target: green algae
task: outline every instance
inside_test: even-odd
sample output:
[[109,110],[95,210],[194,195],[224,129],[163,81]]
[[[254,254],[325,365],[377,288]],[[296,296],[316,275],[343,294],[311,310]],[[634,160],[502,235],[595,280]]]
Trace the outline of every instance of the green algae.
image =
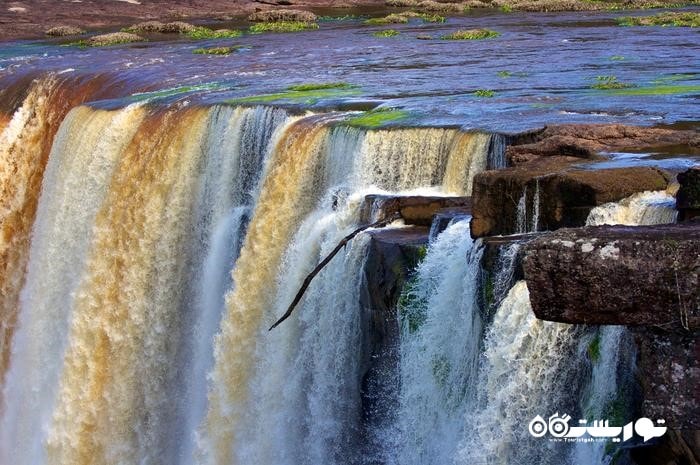
[[479,40],[495,38],[501,35],[500,33],[492,30],[484,29],[471,29],[467,30],[459,30],[441,37],[444,40]]
[[658,85],[656,86],[649,86],[615,90],[611,93],[615,95],[626,96],[655,96],[672,95],[695,94],[700,93],[700,85]]
[[266,32],[282,33],[289,32],[299,32],[318,29],[319,25],[313,22],[293,21],[278,21],[276,22],[268,22],[253,24],[249,29],[250,33],[254,34],[258,34]]
[[409,113],[405,111],[394,109],[379,109],[366,112],[359,116],[353,117],[345,121],[345,124],[355,127],[372,128],[380,127],[388,123],[398,121],[408,117]]
[[624,89],[634,87],[634,85],[626,83],[619,81],[617,77],[613,75],[608,75],[604,76],[597,76],[595,79],[596,83],[592,84],[590,88],[601,90]]
[[226,101],[231,104],[262,103],[266,103],[280,101],[291,101],[291,102],[311,105],[316,103],[320,100],[326,98],[334,98],[347,97],[359,94],[359,89],[352,87],[340,87],[310,88],[307,90],[288,90],[276,93],[256,95],[232,99]]
[[357,87],[353,85],[345,82],[331,82],[329,83],[307,83],[289,86],[287,89],[289,91],[299,91],[303,92],[308,91],[330,89],[348,89]]
[[388,30],[383,30],[374,32],[371,34],[375,37],[384,38],[397,37],[400,33],[399,31],[392,29],[386,29]]
[[213,30],[209,28],[201,26],[182,34],[192,39],[197,40],[223,39],[230,38],[237,38],[241,36],[242,32],[238,30],[223,29],[217,30]]
[[483,89],[479,89],[474,92],[474,95],[478,97],[485,98],[491,98],[495,96],[495,92],[493,90]]

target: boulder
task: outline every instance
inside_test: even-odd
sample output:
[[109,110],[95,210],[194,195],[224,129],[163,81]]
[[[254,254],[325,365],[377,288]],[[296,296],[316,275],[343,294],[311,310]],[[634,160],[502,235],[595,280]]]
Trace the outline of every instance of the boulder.
[[607,324],[637,326],[654,326],[682,334],[698,330],[700,323],[700,223],[691,222],[683,225],[635,226],[607,226],[565,229],[541,236],[526,245],[523,266],[533,310],[537,317],[544,320],[578,324]]
[[123,32],[113,32],[115,33],[110,33],[93,36],[85,41],[85,44],[89,46],[106,46],[126,43],[141,42],[147,40],[142,37],[133,33]]
[[255,12],[248,16],[247,20],[254,22],[269,22],[288,21],[311,22],[316,21],[317,17],[315,14],[309,11],[290,9],[275,9],[271,10],[266,10]]
[[473,237],[519,233],[533,231],[553,230],[563,227],[583,226],[592,208],[605,203],[618,201],[637,192],[663,190],[668,186],[670,176],[661,170],[651,167],[635,167],[608,169],[584,169],[573,166],[580,160],[574,157],[556,157],[539,158],[527,163],[500,170],[485,171],[476,175],[473,182],[471,231]]
[[57,26],[49,29],[45,31],[45,35],[56,37],[61,37],[68,36],[85,34],[87,32],[79,27],[73,26]]
[[540,157],[559,156],[569,156],[587,159],[602,159],[600,152],[653,149],[683,146],[687,148],[686,153],[697,153],[700,146],[700,134],[696,131],[661,128],[629,126],[618,124],[573,124],[548,126],[541,131],[527,133],[521,138],[517,136],[506,150],[506,157],[510,165],[526,163]]
[[374,194],[366,196],[360,210],[360,223],[372,223],[389,217],[398,212],[407,224],[426,226],[431,225],[434,216],[439,212],[443,213],[450,212],[454,215],[463,214],[469,214],[471,201],[469,197],[412,196],[399,196]]
[[680,186],[676,195],[676,206],[679,211],[679,220],[683,221],[698,217],[700,217],[700,166],[695,166],[682,173],[679,174],[677,178]]

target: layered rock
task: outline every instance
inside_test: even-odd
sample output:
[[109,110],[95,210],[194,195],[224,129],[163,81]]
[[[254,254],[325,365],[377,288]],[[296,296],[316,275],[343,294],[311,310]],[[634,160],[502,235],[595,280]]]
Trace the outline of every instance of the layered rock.
[[653,167],[635,167],[597,170],[577,168],[575,164],[580,160],[574,157],[555,156],[542,158],[506,169],[483,172],[475,176],[473,185],[471,233],[475,237],[519,233],[537,230],[553,230],[564,227],[583,226],[592,208],[605,203],[617,201],[641,191],[665,190],[671,177],[666,173]]
[[439,213],[449,213],[453,215],[464,214],[469,214],[471,202],[469,197],[412,196],[403,196],[381,195],[366,195],[360,210],[360,223],[371,223],[391,217],[398,212],[407,224],[423,226],[430,226],[435,215]]
[[686,226],[674,225],[627,227],[621,226],[605,226],[560,230],[543,236],[529,243],[525,248],[524,269],[534,313],[542,320],[579,324],[610,324],[636,326],[643,325],[661,327],[668,331],[686,332],[699,329],[700,320],[700,224]]
[[615,124],[596,125],[592,124],[549,125],[541,131],[516,136],[506,151],[506,156],[510,166],[525,163],[541,157],[560,156],[568,156],[587,159],[602,159],[600,152],[620,151],[631,150],[636,151],[654,148],[684,146],[686,153],[696,153],[700,144],[700,135],[696,131],[630,126]]
[[678,175],[678,181],[680,186],[676,195],[676,206],[679,211],[679,221],[689,220],[693,218],[700,217],[700,166],[696,166]]

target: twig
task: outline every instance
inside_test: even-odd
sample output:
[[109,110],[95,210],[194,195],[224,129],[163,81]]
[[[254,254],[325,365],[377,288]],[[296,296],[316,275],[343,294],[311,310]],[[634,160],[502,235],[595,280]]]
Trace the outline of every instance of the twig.
[[383,227],[392,222],[401,218],[400,213],[396,212],[390,217],[365,226],[360,227],[342,239],[336,246],[306,277],[303,283],[292,302],[283,316],[269,328],[269,332],[276,327],[289,317],[302,298],[309,285],[314,278],[332,259],[344,246],[358,234],[363,231],[370,228],[378,228]]

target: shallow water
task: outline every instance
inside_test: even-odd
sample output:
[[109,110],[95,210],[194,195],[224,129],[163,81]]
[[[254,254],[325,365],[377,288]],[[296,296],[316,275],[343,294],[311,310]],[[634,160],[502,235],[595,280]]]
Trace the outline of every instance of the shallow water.
[[[359,87],[353,91],[328,92],[322,97],[269,101],[305,108],[353,108],[380,105],[408,110],[411,116],[394,123],[402,125],[446,125],[513,133],[551,123],[599,123],[614,122],[648,125],[698,120],[697,102],[700,95],[700,32],[689,28],[618,27],[613,19],[630,12],[544,13],[515,14],[485,13],[454,17],[439,25],[414,21],[407,25],[365,26],[360,19],[320,22],[320,30],[300,33],[249,35],[234,40],[194,41],[173,36],[154,37],[147,43],[92,49],[61,45],[59,41],[27,41],[3,43],[0,47],[0,88],[26,74],[50,70],[69,76],[100,73],[114,75],[124,86],[113,95],[118,99],[101,104],[111,106],[142,99],[217,102],[254,95],[283,92],[290,84],[345,81]],[[591,90],[597,76],[614,75],[622,82],[655,89],[651,95],[627,95],[622,91]],[[497,39],[474,41],[439,41],[439,37],[456,29],[485,27],[502,33]],[[201,47],[232,44],[251,46],[227,56],[195,55],[191,50]],[[402,32],[396,38],[376,38],[371,33],[388,27]],[[494,90],[496,96],[482,99],[473,94],[478,89]],[[166,88],[172,91],[127,97],[141,91],[158,91]],[[430,34],[435,40],[417,40],[419,34]],[[671,94],[655,95],[660,89]],[[213,27],[230,26],[222,22]]]

